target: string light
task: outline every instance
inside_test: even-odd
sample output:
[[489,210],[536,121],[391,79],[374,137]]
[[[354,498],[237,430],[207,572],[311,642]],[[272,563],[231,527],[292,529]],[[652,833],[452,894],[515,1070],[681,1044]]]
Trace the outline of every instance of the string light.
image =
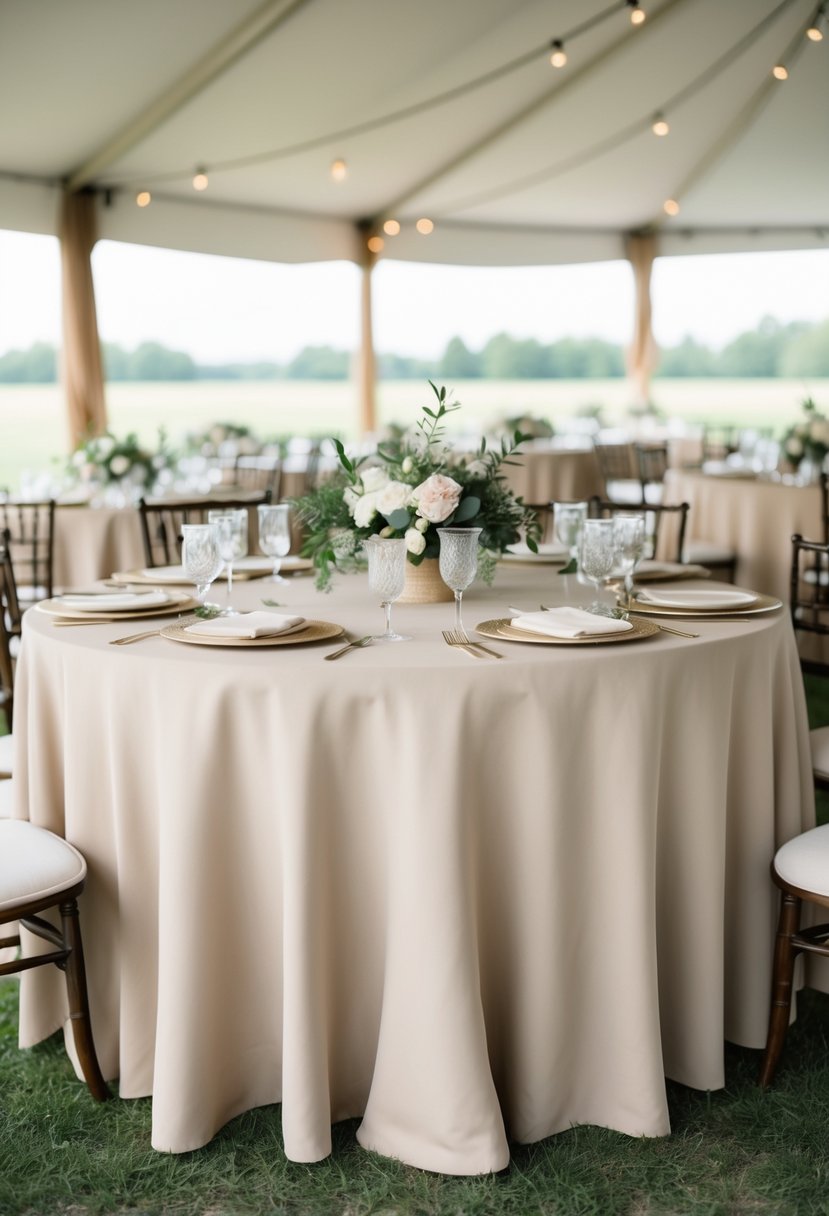
[[789,77],[788,69],[782,64],[776,64],[771,71],[774,78],[780,81],[785,81]]
[[138,207],[146,207],[151,203],[152,199],[151,193],[149,191],[143,190],[136,195],[136,203]]
[[382,237],[375,235],[368,238],[367,246],[370,252],[374,253],[378,253],[382,251],[385,243]]
[[201,167],[197,169],[192,181],[193,188],[198,191],[203,191],[207,189],[208,185],[208,177],[205,169]]
[[680,210],[680,205],[677,200],[670,198],[663,203],[663,211],[669,216],[675,216],[679,214]]
[[563,43],[560,39],[555,39],[551,45],[552,53],[550,57],[550,63],[555,68],[563,68],[567,63],[568,59]]
[[344,159],[340,158],[336,158],[331,164],[330,169],[330,176],[335,182],[339,183],[345,180],[348,172],[347,165]]
[[643,24],[646,19],[646,12],[640,7],[639,0],[626,0],[631,10],[630,17],[631,24],[635,26]]
[[428,235],[432,233],[434,229],[434,223],[431,219],[424,217],[417,220],[415,225],[417,232],[423,235]]
[[806,30],[806,37],[813,42],[819,42],[823,40],[823,33],[817,25],[814,25]]
[[389,236],[395,236],[399,234],[400,230],[400,225],[398,221],[394,219],[389,219],[384,222],[383,227],[384,232]]
[[657,113],[654,117],[652,125],[652,130],[653,134],[659,137],[664,137],[669,133],[670,129],[669,124],[661,113]]

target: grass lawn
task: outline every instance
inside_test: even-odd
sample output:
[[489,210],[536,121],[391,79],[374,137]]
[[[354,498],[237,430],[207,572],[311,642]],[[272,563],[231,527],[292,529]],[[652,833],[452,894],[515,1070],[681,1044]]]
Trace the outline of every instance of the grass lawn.
[[[356,389],[348,382],[275,381],[195,382],[169,383],[118,383],[107,386],[110,427],[119,436],[134,430],[144,442],[155,444],[161,424],[175,446],[188,431],[205,429],[215,421],[232,421],[250,426],[262,437],[290,434],[355,436],[357,411]],[[768,427],[779,433],[797,416],[800,403],[808,394],[829,411],[829,381],[804,382],[780,380],[656,380],[653,385],[654,402],[665,415],[698,424],[706,422]],[[626,421],[630,391],[624,379],[601,381],[462,381],[450,385],[463,406],[456,425],[479,425],[524,412],[547,417],[561,430],[565,420],[586,407],[601,406],[608,425]],[[66,457],[68,441],[61,389],[55,385],[0,385],[0,484],[16,489],[22,471],[56,470]],[[379,422],[412,423],[432,396],[427,384],[414,381],[382,381],[377,389]]]

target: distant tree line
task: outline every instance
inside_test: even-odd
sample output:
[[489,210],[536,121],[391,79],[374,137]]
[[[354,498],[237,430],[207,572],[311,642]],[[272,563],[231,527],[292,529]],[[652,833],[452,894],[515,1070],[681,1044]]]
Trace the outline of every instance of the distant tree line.
[[[425,360],[393,354],[378,354],[378,376],[388,380],[438,378],[449,380],[475,379],[605,379],[625,376],[624,348],[599,339],[566,338],[547,344],[534,339],[517,339],[503,333],[493,336],[478,352],[469,348],[460,337],[452,337],[439,360]],[[718,352],[687,337],[679,345],[661,350],[656,376],[667,378],[776,378],[829,377],[829,320],[818,324],[799,322],[784,325],[768,316],[755,329],[741,334]],[[277,380],[343,380],[349,377],[352,353],[327,346],[307,346],[285,365],[273,362],[198,364],[190,355],[147,341],[130,352],[115,344],[103,344],[106,381]],[[0,383],[53,383],[58,377],[58,353],[53,346],[39,342],[25,351],[11,351],[0,357]]]

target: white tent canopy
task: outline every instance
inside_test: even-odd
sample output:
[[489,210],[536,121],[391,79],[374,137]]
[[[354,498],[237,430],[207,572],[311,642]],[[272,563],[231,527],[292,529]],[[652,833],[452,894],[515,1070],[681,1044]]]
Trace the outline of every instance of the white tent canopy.
[[[246,257],[295,262],[350,258],[362,261],[366,232],[391,217],[401,223],[400,235],[385,238],[384,257],[459,264],[536,264],[622,258],[626,233],[657,228],[660,254],[825,247],[829,225],[829,176],[825,116],[829,111],[829,29],[821,14],[822,43],[804,37],[818,10],[812,0],[641,0],[648,19],[634,27],[625,0],[260,0],[142,0],[139,5],[98,0],[2,0],[0,12],[0,228],[56,233],[62,185],[96,190],[99,238]],[[555,70],[548,53],[554,39],[563,39],[569,63]],[[667,137],[654,136],[650,122],[660,111],[671,126]],[[336,157],[346,160],[347,177],[337,184],[328,170]],[[199,167],[207,169],[208,189],[195,192],[191,178]],[[425,216],[436,224],[431,235],[419,235],[413,224]],[[789,79],[779,83],[770,73],[776,63],[788,65]],[[662,211],[668,197],[681,204],[674,219]],[[152,192],[151,206],[135,206],[141,189]]]

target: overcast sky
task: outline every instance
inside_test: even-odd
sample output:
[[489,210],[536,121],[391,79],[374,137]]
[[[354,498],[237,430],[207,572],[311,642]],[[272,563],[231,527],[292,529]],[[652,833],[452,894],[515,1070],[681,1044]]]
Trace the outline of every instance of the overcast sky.
[[[285,362],[307,344],[353,348],[358,341],[359,273],[352,264],[334,263],[288,266],[101,242],[92,255],[101,338],[130,349],[149,339],[189,353],[199,362],[262,360]],[[594,336],[625,344],[631,336],[632,276],[626,263],[508,269],[462,268],[380,261],[374,273],[375,344],[378,350],[429,358],[439,355],[455,334],[476,350],[498,331],[548,342],[567,336]],[[658,259],[654,271],[654,325],[658,343],[671,347],[687,334],[717,348],[770,314],[783,322],[829,320],[829,250],[783,253]],[[59,343],[60,288],[58,246],[54,238],[0,231],[0,354],[40,341]]]

